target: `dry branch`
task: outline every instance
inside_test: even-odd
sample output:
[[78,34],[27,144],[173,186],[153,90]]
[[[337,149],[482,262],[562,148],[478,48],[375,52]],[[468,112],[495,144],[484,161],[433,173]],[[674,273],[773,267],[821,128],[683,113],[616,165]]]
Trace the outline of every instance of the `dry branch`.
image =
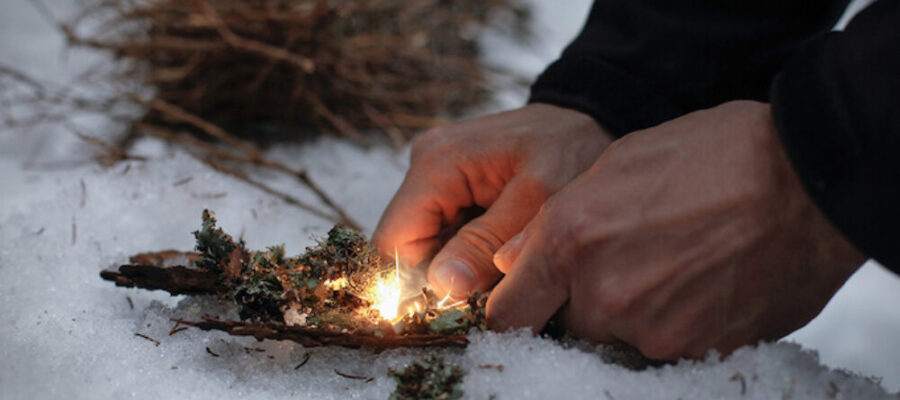
[[206,331],[213,330],[223,331],[233,336],[251,336],[261,341],[265,339],[276,340],[288,340],[301,344],[306,347],[337,346],[352,348],[362,348],[378,351],[407,347],[465,347],[469,344],[465,335],[433,335],[421,334],[377,336],[373,334],[361,333],[346,333],[317,328],[298,327],[275,323],[265,323],[238,321],[226,321],[204,316],[203,321],[194,322],[177,319],[178,324],[192,326]]
[[165,264],[181,260],[192,262],[198,259],[198,253],[167,250],[163,251],[137,254],[130,258],[131,264],[122,265],[116,271],[108,270],[101,271],[100,275],[103,279],[115,282],[117,286],[142,288],[149,290],[165,290],[173,295],[188,294],[222,294],[228,289],[219,283],[216,275],[209,271],[188,267],[182,265],[164,266]]
[[[68,43],[107,52],[117,60],[110,68],[84,75],[79,83],[87,92],[68,87],[52,88],[14,69],[0,65],[0,128],[25,129],[41,124],[61,124],[101,151],[96,160],[108,167],[119,161],[140,159],[129,154],[130,146],[143,136],[158,137],[188,149],[196,158],[314,215],[353,227],[359,226],[305,171],[265,158],[258,144],[283,139],[295,140],[310,132],[331,133],[361,141],[369,132],[384,132],[399,146],[416,132],[442,123],[486,99],[486,67],[479,62],[478,34],[492,21],[513,20],[511,33],[522,36],[528,11],[515,0],[425,0],[413,2],[398,0],[153,0],[127,1],[87,0],[77,16],[58,25]],[[289,174],[316,196],[321,205],[308,204],[249,178],[246,167],[257,167]],[[118,141],[106,141],[66,123],[79,113],[99,114],[122,126],[130,126]],[[16,115],[7,104],[31,104],[28,115]],[[37,0],[38,11],[49,20],[55,19],[49,9]]]
[[151,290],[164,290],[173,295],[190,294],[214,294],[222,292],[225,288],[216,283],[216,275],[210,272],[181,266],[167,267],[161,267],[146,265],[121,265],[118,271],[102,271],[100,275],[104,279],[115,282],[117,286],[141,288]]
[[[135,82],[153,90],[155,100],[174,105],[210,123],[244,136],[249,133],[243,128],[260,122],[292,127],[300,125],[357,139],[368,129],[385,130],[396,137],[409,138],[416,130],[434,125],[441,116],[454,115],[485,100],[485,69],[479,61],[478,33],[491,21],[512,20],[511,36],[524,36],[527,10],[515,0],[425,0],[414,2],[398,0],[354,0],[334,1],[312,0],[156,0],[127,2],[91,1],[84,6],[81,15],[59,26],[70,44],[107,51],[122,61],[117,80]],[[170,114],[151,107],[141,122],[177,127]],[[513,18],[496,18],[503,13]]]

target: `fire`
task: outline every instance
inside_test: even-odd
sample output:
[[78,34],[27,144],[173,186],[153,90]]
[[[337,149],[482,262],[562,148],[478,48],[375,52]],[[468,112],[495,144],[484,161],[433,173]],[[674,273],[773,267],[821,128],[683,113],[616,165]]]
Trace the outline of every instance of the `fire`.
[[395,269],[394,274],[386,277],[379,277],[373,286],[369,297],[372,301],[372,308],[378,311],[382,318],[392,322],[397,316],[400,303],[401,291],[401,284],[399,274],[399,256],[395,248]]
[[330,279],[324,282],[324,286],[332,290],[338,290],[346,287],[350,284],[347,279],[342,277],[334,281]]

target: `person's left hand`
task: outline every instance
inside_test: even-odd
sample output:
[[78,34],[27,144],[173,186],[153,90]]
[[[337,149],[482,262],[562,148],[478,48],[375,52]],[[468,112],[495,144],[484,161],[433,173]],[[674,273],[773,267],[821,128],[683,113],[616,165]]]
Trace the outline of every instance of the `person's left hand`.
[[487,305],[487,321],[492,328],[531,327],[539,331],[558,310],[565,328],[577,336],[600,342],[621,340],[636,347],[652,359],[673,359],[684,356],[702,357],[711,348],[727,353],[739,346],[786,335],[812,319],[865,259],[829,223],[806,194],[780,144],[768,104],[741,101],[690,114],[650,129],[633,133],[612,144],[589,170],[552,197],[518,237],[511,240],[495,256],[495,265],[507,274],[492,292]]

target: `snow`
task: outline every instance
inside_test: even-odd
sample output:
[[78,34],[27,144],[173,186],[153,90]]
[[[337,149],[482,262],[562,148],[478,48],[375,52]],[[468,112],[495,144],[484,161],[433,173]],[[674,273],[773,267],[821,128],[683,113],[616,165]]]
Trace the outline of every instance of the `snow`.
[[[181,151],[152,140],[141,141],[135,150],[149,161],[130,161],[106,170],[89,161],[90,149],[65,131],[48,125],[25,134],[0,133],[0,284],[0,399],[39,399],[64,397],[76,399],[225,399],[251,397],[278,398],[386,398],[394,387],[387,368],[401,368],[422,350],[398,350],[381,353],[334,348],[307,349],[292,343],[253,340],[191,329],[168,335],[174,317],[196,318],[209,310],[230,311],[212,298],[171,297],[165,293],[119,288],[98,278],[99,270],[124,262],[131,253],[169,248],[190,250],[202,208],[214,209],[222,226],[229,232],[242,233],[251,249],[283,242],[291,254],[311,243],[310,235],[325,233],[331,225],[231,177],[215,172]],[[463,385],[468,398],[611,398],[615,399],[816,398],[874,399],[899,397],[900,383],[900,279],[870,261],[848,282],[817,319],[785,341],[743,348],[721,362],[715,357],[635,373],[602,360],[608,350],[583,344],[565,345],[519,332],[471,334],[468,349],[446,351],[448,359],[469,371]],[[295,166],[301,166],[370,231],[408,168],[407,152],[376,146],[365,148],[326,137],[303,146],[286,146],[270,151],[268,155]],[[15,65],[41,78],[65,81],[98,59],[88,53],[72,52],[61,58],[62,43],[26,1],[6,5],[0,19],[0,64]],[[537,72],[578,29],[589,2],[581,0],[559,4],[536,2],[539,29],[555,27],[540,50],[531,52],[487,37],[494,60],[514,57],[524,74]],[[314,197],[286,175],[257,173],[258,179],[306,201],[315,202]],[[376,378],[370,382],[343,378],[335,372]],[[508,94],[507,107],[521,101],[521,94]],[[504,365],[503,371],[478,368],[483,364]],[[85,118],[84,126],[102,126],[101,122]],[[308,353],[309,363],[295,370]],[[159,346],[135,333],[159,340]]]

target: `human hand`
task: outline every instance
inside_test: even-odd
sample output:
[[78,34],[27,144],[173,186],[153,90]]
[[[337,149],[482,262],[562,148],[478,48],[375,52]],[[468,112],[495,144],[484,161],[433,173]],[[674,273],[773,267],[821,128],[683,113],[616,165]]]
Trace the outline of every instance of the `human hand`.
[[442,245],[439,235],[443,228],[460,223],[461,210],[475,206],[486,209],[483,215],[469,221],[458,230],[434,258],[429,269],[429,280],[439,292],[451,291],[460,297],[471,290],[487,290],[501,276],[492,263],[493,253],[511,237],[520,231],[534,215],[547,198],[590,166],[612,139],[588,116],[579,112],[545,104],[531,104],[523,108],[431,130],[415,139],[412,147],[411,164],[404,181],[385,211],[373,236],[374,245],[386,250],[398,249],[406,264],[416,265],[432,256]]
[[577,336],[602,343],[619,339],[636,347],[652,359],[673,359],[684,356],[703,357],[710,348],[726,353],[742,345],[780,337],[804,325],[820,311],[835,292],[866,258],[835,230],[807,196],[781,146],[767,104],[739,100],[687,115],[653,128],[632,133],[611,145],[591,168],[551,198],[525,230],[500,250],[494,260],[506,277],[497,285],[487,303],[487,319],[493,329],[530,326],[539,331],[559,309],[564,327]]

